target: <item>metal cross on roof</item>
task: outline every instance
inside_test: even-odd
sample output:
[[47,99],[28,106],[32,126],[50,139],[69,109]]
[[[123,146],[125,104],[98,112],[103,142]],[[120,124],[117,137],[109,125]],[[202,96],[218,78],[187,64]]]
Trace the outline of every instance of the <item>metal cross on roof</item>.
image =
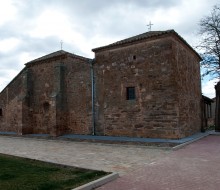
[[147,26],[148,26],[148,31],[151,31],[151,27],[153,24],[152,25],[151,20]]

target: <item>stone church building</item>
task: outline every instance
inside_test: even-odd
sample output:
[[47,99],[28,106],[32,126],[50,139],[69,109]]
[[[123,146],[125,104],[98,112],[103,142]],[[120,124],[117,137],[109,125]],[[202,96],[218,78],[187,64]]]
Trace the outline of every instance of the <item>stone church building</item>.
[[173,30],[166,31],[151,31],[101,47],[92,50],[95,54],[95,59],[90,59],[61,50],[26,63],[24,68],[3,90],[0,94],[0,132],[13,132],[20,135],[25,134],[48,134],[55,136],[66,134],[76,134],[95,135],[141,137],[179,139],[201,131],[202,123],[200,64],[201,58],[186,41]]

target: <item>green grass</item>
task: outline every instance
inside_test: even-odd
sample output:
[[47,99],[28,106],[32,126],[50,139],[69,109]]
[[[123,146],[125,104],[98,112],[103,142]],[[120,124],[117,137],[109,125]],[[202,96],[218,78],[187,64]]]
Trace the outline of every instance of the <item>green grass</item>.
[[88,170],[79,168],[59,166],[59,165],[52,164],[39,161],[22,158],[5,155],[0,154],[0,189],[5,190],[69,190],[104,176],[108,173],[101,171]]

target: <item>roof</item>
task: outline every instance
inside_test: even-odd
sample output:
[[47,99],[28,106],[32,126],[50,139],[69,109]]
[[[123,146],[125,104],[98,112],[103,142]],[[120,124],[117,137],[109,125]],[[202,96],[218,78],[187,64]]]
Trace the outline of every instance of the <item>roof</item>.
[[207,103],[213,103],[214,101],[214,100],[206,96],[202,95],[203,100]]
[[60,50],[49,54],[33,60],[24,64],[27,65],[12,79],[9,83],[0,93],[1,93],[11,84],[28,68],[28,66],[33,64],[46,61],[46,60],[60,57],[65,56],[67,55],[72,57],[75,58],[86,61],[91,60],[93,59],[91,59],[80,56],[67,52],[63,50]]
[[63,50],[60,50],[49,54],[33,60],[29,62],[28,61],[25,65],[29,64],[27,65],[32,64],[38,62],[46,61],[46,60],[60,57],[68,55],[69,56],[83,60],[89,60],[89,58],[87,58],[80,56],[67,52]]
[[126,45],[135,42],[147,39],[149,39],[162,36],[169,34],[173,34],[175,35],[185,44],[201,59],[200,55],[183,39],[180,35],[173,30],[167,30],[165,31],[152,31],[143,33],[129,38],[124,39],[108,45],[92,49],[93,52],[97,52],[99,51],[108,49],[116,47],[123,45]]

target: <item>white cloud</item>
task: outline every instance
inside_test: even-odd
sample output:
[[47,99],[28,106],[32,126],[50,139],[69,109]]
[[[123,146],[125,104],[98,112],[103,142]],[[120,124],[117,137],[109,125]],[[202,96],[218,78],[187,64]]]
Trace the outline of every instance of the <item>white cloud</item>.
[[[66,1],[54,0],[2,0],[0,3],[0,56],[0,92],[5,86],[4,81],[11,81],[23,66],[24,63],[39,57],[60,49],[60,41],[64,41],[63,49],[69,52],[92,58],[95,55],[90,50],[122,39],[148,31],[147,25],[150,21],[153,23],[152,30],[160,30],[175,29],[189,44],[193,44],[198,39],[196,32],[198,21],[204,16],[210,14],[211,8],[220,0],[190,0],[192,1],[182,0],[178,1],[174,0],[168,0],[164,1],[158,0],[151,1],[143,0],[115,0],[107,1],[95,0],[91,1],[87,0],[75,1],[70,0]],[[204,85],[205,91],[210,91],[206,89],[212,83]]]
[[[0,84],[1,90],[5,88],[6,86],[11,80],[7,80],[9,79],[13,79],[18,73],[17,70],[13,69],[4,69],[6,70],[1,69],[0,76]],[[2,74],[3,73],[5,74]]]
[[21,41],[19,39],[12,37],[13,38],[9,38],[1,40],[0,41],[0,52],[5,53],[12,51],[17,47],[18,47],[18,44],[19,46]]
[[52,35],[55,36],[63,37],[65,36],[66,38],[70,37],[70,33],[71,29],[72,28],[68,27],[72,25],[68,22],[68,19],[66,15],[58,11],[54,10],[45,10],[44,13],[43,11],[35,21],[35,25],[33,29],[29,31],[30,36],[33,37],[41,38],[45,38]]
[[203,88],[202,86],[202,91],[203,95],[204,95],[210,98],[214,98],[215,96],[215,87],[216,83],[220,80],[216,79],[212,79],[212,80],[205,82],[202,84]]
[[[25,63],[26,63],[32,60],[37,58],[36,55],[31,54],[33,53],[26,52],[24,52],[20,54],[18,58],[19,62],[23,64],[22,65]],[[39,54],[38,56],[40,56]]]
[[13,1],[11,0],[7,0],[5,1],[1,1],[0,4],[0,26],[1,26],[6,23],[14,19],[16,15],[17,11],[15,6],[13,5]]

